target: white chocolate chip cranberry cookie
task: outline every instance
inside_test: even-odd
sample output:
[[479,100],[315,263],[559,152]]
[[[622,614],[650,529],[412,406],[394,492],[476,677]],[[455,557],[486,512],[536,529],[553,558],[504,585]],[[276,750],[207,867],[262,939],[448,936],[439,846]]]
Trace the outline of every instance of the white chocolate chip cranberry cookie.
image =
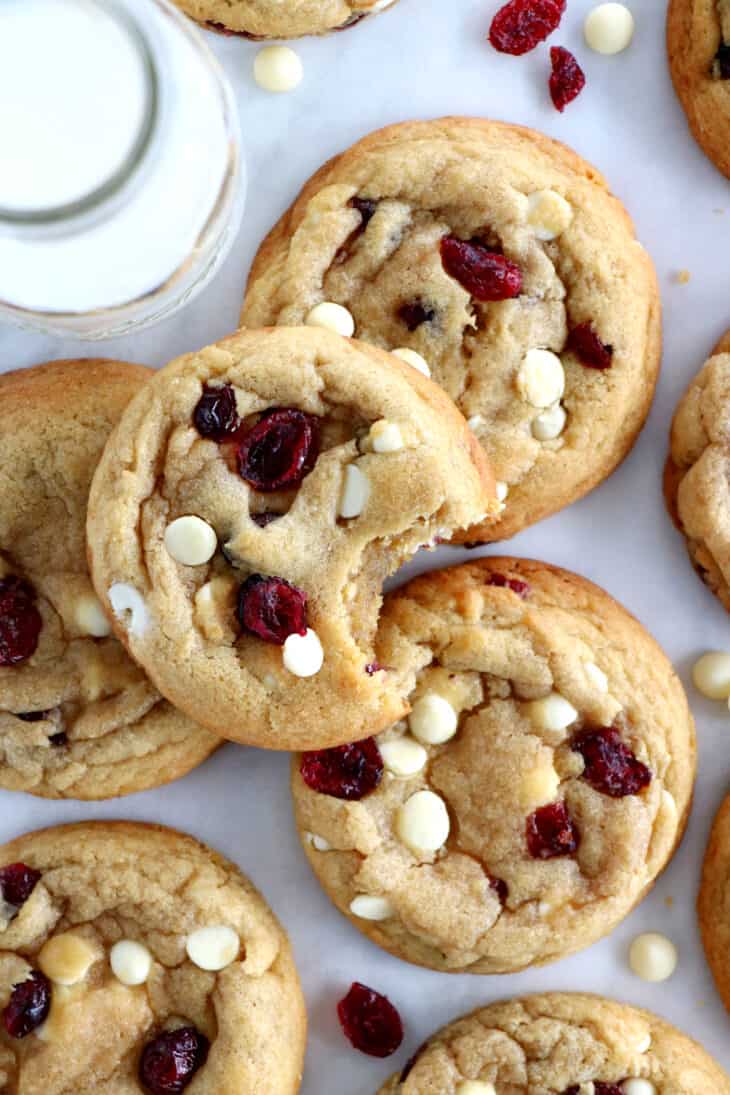
[[232,739],[271,748],[318,748],[363,736],[392,722],[406,711],[405,681],[379,668],[373,649],[384,581],[412,552],[497,509],[493,481],[481,449],[445,392],[398,359],[315,327],[237,333],[234,337],[168,364],[130,405],[105,450],[91,490],[88,531],[93,580],[122,640],[167,698],[210,729]]
[[157,826],[120,822],[93,822],[48,829],[23,836],[0,849],[0,1090],[27,1095],[168,1095],[189,1089],[191,1095],[240,1095],[244,1092],[294,1095],[299,1090],[306,1032],[306,1014],[287,936],[259,893],[232,863],[191,837]]
[[670,439],[670,452],[665,473],[665,495],[670,513],[686,540],[689,554],[696,571],[705,584],[718,596],[726,609],[730,611],[730,460],[728,453],[730,434],[730,332],[724,336],[691,384],[679,404],[673,420]]
[[377,644],[377,658],[403,681],[412,707],[409,716],[381,734],[338,749],[304,753],[292,765],[296,820],[310,864],[334,903],[366,936],[400,958],[446,972],[503,973],[549,962],[588,946],[611,931],[643,897],[676,848],[688,815],[695,770],[694,728],[682,687],[659,646],[619,604],[585,579],[546,564],[507,558],[491,558],[417,578],[386,598]]
[[726,1007],[730,1012],[730,915],[728,911],[730,904],[730,795],[723,802],[715,819],[704,860],[701,886],[698,901],[699,922],[705,951],[718,991]]
[[210,29],[225,34],[254,39],[275,38],[291,38],[347,29],[357,24],[369,16],[392,6],[397,0],[175,0],[178,6],[188,15]]
[[460,538],[487,541],[505,538],[577,499],[608,476],[630,450],[649,410],[659,366],[660,310],[654,271],[621,204],[610,194],[601,176],[567,147],[531,130],[477,119],[449,118],[436,121],[400,124],[372,134],[320,169],[263,243],[252,267],[241,319],[245,326],[315,322],[320,308],[336,305],[349,311],[355,337],[386,349],[412,354],[456,402],[487,453],[502,491],[503,510],[500,521],[472,529]]
[[522,1092],[538,1095],[729,1095],[730,1079],[701,1046],[663,1020],[649,1012],[597,996],[575,993],[547,993],[491,1004],[453,1022],[432,1036],[404,1068],[380,1089],[379,1095],[501,1095]]
[[108,436],[131,397],[143,387],[150,373],[144,367],[109,361],[67,361],[43,365],[0,376],[3,412],[0,424],[0,787],[55,798],[101,799],[154,787],[185,774],[209,755],[221,741],[167,704],[111,633],[111,627],[92,588],[86,559],[85,532],[87,496],[93,473]]

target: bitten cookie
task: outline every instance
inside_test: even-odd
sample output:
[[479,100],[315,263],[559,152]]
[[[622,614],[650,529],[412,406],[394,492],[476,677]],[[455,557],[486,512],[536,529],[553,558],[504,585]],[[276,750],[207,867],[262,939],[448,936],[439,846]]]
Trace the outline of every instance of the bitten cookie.
[[255,39],[272,38],[289,38],[347,29],[371,15],[391,7],[397,0],[196,0],[195,0],[174,0],[186,14],[202,23],[209,29],[223,33]]
[[498,974],[550,962],[588,946],[611,931],[644,896],[676,848],[687,820],[695,771],[694,727],[681,684],[659,646],[617,602],[587,580],[542,563],[506,558],[493,558],[424,575],[387,597],[379,630],[378,659],[404,682],[412,708],[409,717],[378,736],[339,749],[304,754],[294,762],[293,786],[296,820],[310,864],[333,902],[365,935],[396,956],[438,970]]
[[107,438],[131,397],[144,386],[150,371],[139,366],[107,361],[61,361],[0,376],[3,412],[0,424],[0,787],[56,798],[101,799],[154,787],[181,776],[202,762],[221,742],[166,703],[114,638],[88,574],[85,541],[86,504],[91,478]]
[[444,391],[395,358],[322,330],[302,328],[240,333],[198,353],[184,356],[157,373],[126,411],[101,460],[91,490],[88,531],[92,571],[97,591],[117,620],[116,631],[165,696],[208,728],[235,740],[277,749],[333,745],[383,727],[407,710],[402,680],[377,666],[373,647],[384,579],[416,550],[496,509],[494,486],[484,455]]
[[241,1095],[243,1091],[272,1095],[295,1095],[300,1085],[306,1030],[304,1004],[287,937],[263,899],[235,865],[191,837],[157,826],[119,822],[96,822],[52,828],[26,835],[0,848],[0,1010],[0,1088],[29,1095],[162,1095],[187,1089],[199,1095]]
[[730,176],[730,0],[671,0],[668,11],[667,38],[670,69],[674,87],[687,116],[691,131],[705,153],[726,176]]
[[663,1020],[646,1011],[597,996],[583,994],[553,993],[529,996],[486,1006],[446,1026],[429,1040],[402,1071],[381,1088],[378,1095],[500,1095],[517,1091],[540,1095],[729,1095],[730,1079],[701,1046]]
[[324,300],[349,309],[357,338],[416,359],[454,399],[490,458],[505,505],[499,522],[469,530],[461,539],[490,541],[508,537],[580,497],[608,476],[629,451],[649,411],[659,366],[660,310],[654,271],[626,213],[597,171],[564,146],[532,130],[477,119],[450,118],[398,125],[374,133],[325,165],[305,186],[299,198],[263,242],[253,265],[240,321],[246,326],[301,323]]

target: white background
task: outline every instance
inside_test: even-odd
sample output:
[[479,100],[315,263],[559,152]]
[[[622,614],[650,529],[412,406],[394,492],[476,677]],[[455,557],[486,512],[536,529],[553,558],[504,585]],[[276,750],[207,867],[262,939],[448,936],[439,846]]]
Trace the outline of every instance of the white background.
[[[250,193],[241,236],[217,281],[181,315],[139,336],[102,345],[104,354],[157,365],[224,335],[235,327],[246,270],[261,237],[320,163],[375,127],[407,119],[461,113],[487,116],[530,125],[563,139],[600,168],[635,218],[639,237],[655,260],[665,306],[665,357],[656,403],[637,447],[619,471],[588,498],[515,539],[509,550],[573,568],[607,588],[640,618],[661,641],[685,682],[698,725],[700,772],[694,811],[684,845],[654,891],[613,935],[582,954],[549,967],[508,977],[450,976],[419,970],[382,953],[337,914],[314,881],[293,832],[287,785],[288,757],[228,745],[196,772],[172,786],[104,804],[51,803],[20,794],[0,793],[0,839],[38,826],[89,818],[140,818],[180,827],[206,840],[238,862],[259,885],[291,933],[309,1007],[310,1035],[304,1095],[369,1095],[437,1026],[476,1005],[509,994],[548,989],[591,990],[654,1009],[699,1039],[730,1070],[729,1021],[711,983],[698,939],[694,905],[702,856],[712,817],[730,781],[730,715],[724,705],[700,698],[689,681],[690,664],[705,649],[730,647],[730,621],[695,575],[662,506],[661,477],[671,413],[682,391],[730,322],[728,287],[730,185],[695,147],[672,91],[664,53],[664,0],[633,0],[638,30],[631,50],[613,59],[592,54],[582,42],[581,25],[591,0],[573,0],[552,42],[574,49],[588,74],[586,91],[560,116],[547,98],[548,47],[521,58],[501,57],[484,41],[497,0],[401,0],[395,8],[344,33],[296,44],[306,66],[304,84],[292,95],[272,96],[255,87],[250,73],[257,44],[208,36],[237,90],[250,167]],[[352,1051],[338,1028],[334,1005],[356,978],[388,994],[400,1009],[407,1030],[403,1048],[390,1062],[378,1062]],[[643,983],[627,969],[628,942],[642,930],[664,931],[679,945],[680,965],[672,981],[658,987]],[[0,328],[0,368],[9,369],[67,356],[91,356],[100,348]],[[413,564],[421,569],[458,562],[466,553],[446,548]],[[675,281],[681,268],[692,272],[688,286]]]

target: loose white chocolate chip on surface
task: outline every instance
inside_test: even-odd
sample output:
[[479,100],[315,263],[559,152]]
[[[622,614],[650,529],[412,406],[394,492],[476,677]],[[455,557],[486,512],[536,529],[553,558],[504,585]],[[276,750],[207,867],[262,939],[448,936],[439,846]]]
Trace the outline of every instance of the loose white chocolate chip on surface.
[[344,337],[352,337],[355,330],[354,318],[347,308],[333,302],[322,302],[314,307],[308,314],[305,320],[305,325],[319,327],[335,332]]
[[148,979],[152,964],[152,956],[147,947],[140,943],[132,940],[121,940],[112,946],[110,953],[110,965],[115,976],[123,984],[129,986],[136,986],[145,983]]
[[565,382],[565,375],[561,359],[549,350],[541,349],[531,349],[525,355],[516,378],[517,389],[524,400],[532,406],[539,408],[548,408],[560,400],[564,392]]
[[74,617],[76,625],[81,632],[92,637],[102,638],[110,635],[112,630],[110,623],[104,614],[100,601],[93,592],[80,595],[74,606]]
[[702,695],[710,699],[721,700],[730,698],[730,653],[716,651],[706,653],[695,662],[692,671],[693,682]]
[[381,454],[394,452],[403,449],[404,445],[402,435],[399,427],[396,423],[385,420],[380,420],[372,424],[369,433],[369,440],[373,451]]
[[266,46],[257,53],[254,63],[254,77],[257,84],[265,90],[279,93],[293,90],[300,84],[303,77],[303,66],[299,56],[291,47],[279,46]]
[[343,477],[338,510],[339,516],[346,519],[355,518],[361,514],[367,503],[370,493],[370,483],[367,477],[356,464],[350,464],[345,467]]
[[624,1095],[656,1095],[657,1090],[653,1082],[642,1078],[629,1078],[622,1083],[620,1089]]
[[214,925],[199,929],[191,934],[186,941],[186,950],[189,958],[200,969],[217,972],[227,967],[237,958],[240,948],[240,941],[237,933],[230,927],[226,925]]
[[661,982],[667,980],[675,971],[678,960],[677,950],[672,941],[660,933],[646,933],[636,937],[632,942],[629,953],[629,963],[633,972],[643,980],[651,982]]
[[[128,633],[134,637],[141,638],[149,627],[150,615],[143,597],[135,588],[125,583],[116,583],[108,590],[108,597],[114,616],[124,624]],[[124,618],[129,612],[129,620]]]
[[306,678],[316,675],[322,667],[324,660],[324,652],[319,638],[314,630],[308,628],[304,636],[295,633],[288,636],[283,646],[283,664],[288,671],[297,677]]
[[584,667],[586,675],[591,683],[599,693],[608,693],[608,676],[593,662],[584,662]]
[[350,904],[350,910],[353,915],[365,920],[376,921],[381,921],[391,918],[395,915],[395,909],[392,903],[386,896],[360,895],[354,898]]
[[606,55],[616,54],[624,50],[630,45],[633,38],[635,27],[634,17],[628,7],[620,3],[610,2],[601,4],[588,13],[584,23],[584,34],[587,45],[596,52]]
[[417,352],[409,348],[397,348],[391,352],[427,377],[431,377],[431,371],[428,362]]
[[399,778],[409,778],[421,772],[427,763],[428,755],[424,747],[410,736],[406,736],[389,741],[379,743],[380,752],[386,769],[395,776]]
[[87,939],[69,932],[52,937],[45,943],[38,956],[38,966],[49,979],[59,985],[72,986],[82,981],[97,957],[97,951]]
[[166,549],[174,560],[184,565],[195,566],[207,563],[215,554],[218,544],[216,533],[208,523],[196,515],[186,515],[172,521],[165,530],[164,539]]
[[533,228],[538,239],[542,241],[549,241],[554,239],[568,228],[573,218],[573,210],[571,206],[563,197],[553,190],[547,189],[532,193],[528,196],[527,215],[528,224]]
[[451,739],[456,733],[458,726],[458,715],[452,706],[445,698],[434,692],[428,692],[415,701],[408,718],[410,729],[415,738],[425,744],[441,744]]
[[456,1091],[456,1095],[496,1095],[496,1090],[493,1084],[489,1082],[479,1081],[463,1081],[457,1085]]
[[441,848],[447,839],[450,831],[450,821],[446,807],[442,799],[436,793],[426,790],[415,792],[400,808],[396,818],[397,834],[402,842],[417,856],[433,854]]
[[578,712],[566,699],[556,692],[552,693],[541,699],[529,702],[527,706],[528,715],[537,728],[548,731],[563,731],[578,719]]
[[531,424],[531,431],[534,438],[539,441],[544,442],[556,439],[562,434],[567,418],[567,414],[560,403],[556,403],[536,417]]

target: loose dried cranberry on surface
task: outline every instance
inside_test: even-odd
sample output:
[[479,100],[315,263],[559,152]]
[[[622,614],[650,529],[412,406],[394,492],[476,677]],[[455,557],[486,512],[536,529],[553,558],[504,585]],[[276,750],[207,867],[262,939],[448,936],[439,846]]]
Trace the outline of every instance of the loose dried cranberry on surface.
[[15,985],[12,990],[9,1002],[2,1014],[4,1026],[10,1036],[19,1039],[24,1038],[42,1024],[49,1014],[51,1003],[51,984],[42,972],[33,969],[28,979]]
[[451,236],[446,236],[441,239],[440,250],[443,268],[447,274],[456,280],[476,299],[483,302],[510,299],[519,296],[522,289],[522,274],[520,268],[503,255],[477,242],[461,240]]
[[508,588],[519,596],[523,598],[527,597],[530,591],[529,584],[521,580],[508,577],[500,573],[492,573],[487,581],[486,585],[504,588]]
[[546,859],[569,855],[577,850],[579,843],[579,834],[569,814],[564,802],[560,801],[540,808],[527,818],[526,831],[528,849],[531,856],[538,859]]
[[267,642],[282,646],[290,634],[305,634],[307,629],[306,594],[283,579],[256,574],[248,577],[239,589],[238,604],[238,618],[243,629]]
[[347,994],[337,1005],[339,1019],[346,1036],[355,1048],[368,1055],[380,1058],[388,1057],[398,1049],[403,1039],[403,1027],[399,1013],[386,997],[362,984],[355,981]]
[[585,86],[586,80],[583,72],[574,55],[563,47],[551,47],[550,54],[552,69],[549,81],[549,88],[552,101],[557,110],[562,113],[567,105],[577,97]]
[[613,727],[603,727],[598,729],[581,731],[572,739],[571,748],[582,755],[585,765],[582,778],[596,790],[615,798],[637,794],[651,783],[653,777],[648,767],[638,760],[629,747],[622,741],[619,731]]
[[0,868],[0,895],[2,899],[11,905],[20,907],[27,901],[41,877],[41,872],[21,862],[19,862]]
[[358,211],[362,218],[362,225],[363,229],[367,225],[374,215],[377,209],[378,203],[374,200],[360,197],[356,195],[350,199],[349,205]]
[[257,490],[269,492],[295,486],[311,471],[315,464],[320,451],[320,432],[318,419],[297,409],[291,408],[277,408],[265,412],[258,421],[243,437],[238,448],[238,469],[242,478]]
[[420,300],[415,300],[403,303],[399,308],[397,314],[399,319],[405,324],[409,331],[413,332],[424,323],[428,323],[433,321],[436,315],[435,310]]
[[0,580],[0,666],[16,665],[27,659],[35,652],[42,625],[42,619],[35,604],[36,592],[30,583],[16,576],[11,575]]
[[730,45],[724,43],[721,44],[715,57],[716,71],[720,79],[730,79]]
[[140,1059],[139,1072],[140,1080],[144,1088],[155,1095],[176,1095],[188,1086],[196,1073],[206,1062],[210,1046],[208,1039],[193,1027],[189,1026],[161,1034],[145,1046]]
[[585,366],[599,370],[605,370],[611,367],[613,359],[613,346],[603,343],[590,322],[586,322],[576,326],[570,331],[566,344],[566,349],[574,353]]
[[[593,1082],[594,1095],[622,1095],[621,1088],[617,1085],[601,1082]],[[564,1095],[580,1095],[580,1085],[573,1085],[562,1094]]]
[[560,23],[565,7],[565,0],[510,0],[495,15],[490,28],[489,41],[496,50],[512,55],[522,55],[532,50],[556,30]]
[[307,786],[320,793],[351,801],[360,800],[375,789],[381,781],[384,767],[379,748],[373,737],[358,742],[324,750],[304,753],[301,761],[300,772]]
[[234,390],[230,384],[217,387],[204,385],[203,393],[193,412],[193,422],[200,436],[219,442],[233,435],[240,425]]

